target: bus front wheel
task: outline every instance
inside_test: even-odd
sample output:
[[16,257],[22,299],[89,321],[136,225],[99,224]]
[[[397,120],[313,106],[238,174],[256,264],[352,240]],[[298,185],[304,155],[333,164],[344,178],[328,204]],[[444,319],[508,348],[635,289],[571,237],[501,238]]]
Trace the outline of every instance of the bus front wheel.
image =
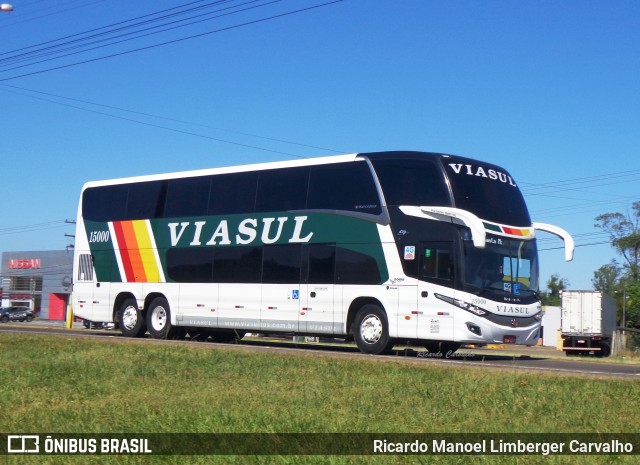
[[124,301],[120,308],[118,315],[118,323],[123,336],[128,337],[142,337],[146,332],[146,325],[142,313],[138,308],[136,300],[132,298],[129,298]]
[[389,353],[393,347],[394,342],[389,335],[389,328],[387,318],[385,312],[380,306],[373,304],[367,304],[362,307],[356,315],[353,325],[353,333],[354,339],[359,349],[364,353],[380,355]]

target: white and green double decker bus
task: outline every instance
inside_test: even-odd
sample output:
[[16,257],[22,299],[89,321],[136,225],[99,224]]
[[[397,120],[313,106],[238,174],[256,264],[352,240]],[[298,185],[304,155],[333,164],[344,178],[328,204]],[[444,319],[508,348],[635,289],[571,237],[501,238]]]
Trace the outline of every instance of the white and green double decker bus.
[[564,238],[567,261],[573,257],[573,239],[561,228],[531,222],[525,201],[513,178],[505,170],[494,165],[452,155],[417,152],[381,152],[337,156],[91,182],[84,185],[78,211],[74,268],[73,308],[75,315],[96,322],[115,322],[124,336],[166,339],[202,336],[218,341],[231,341],[251,332],[353,338],[361,351],[376,354],[388,353],[396,342],[416,341],[431,351],[454,351],[463,343],[476,344],[496,343],[535,344],[540,332],[541,306],[538,294],[538,259],[535,231],[545,230]]

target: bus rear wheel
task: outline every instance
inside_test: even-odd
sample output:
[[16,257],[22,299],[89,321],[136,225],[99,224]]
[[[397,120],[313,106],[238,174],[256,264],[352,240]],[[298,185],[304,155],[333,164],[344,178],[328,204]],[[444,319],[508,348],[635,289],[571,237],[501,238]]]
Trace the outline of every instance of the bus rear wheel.
[[386,315],[384,311],[380,306],[373,304],[367,304],[362,307],[356,315],[353,325],[353,335],[357,346],[364,353],[380,355],[389,353],[394,346],[394,342],[389,335],[389,327]]
[[127,298],[122,304],[118,313],[118,319],[119,327],[123,336],[128,337],[143,337],[147,328],[142,313],[138,308],[136,300],[132,298]]
[[147,326],[152,337],[156,339],[179,339],[185,336],[185,331],[183,328],[174,326],[171,323],[171,317],[170,308],[167,300],[163,297],[156,297],[151,303],[147,311]]

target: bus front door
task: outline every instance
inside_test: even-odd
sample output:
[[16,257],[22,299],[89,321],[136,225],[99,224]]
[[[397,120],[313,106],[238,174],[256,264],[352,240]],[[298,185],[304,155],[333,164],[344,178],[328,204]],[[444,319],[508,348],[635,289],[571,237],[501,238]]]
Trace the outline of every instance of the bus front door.
[[453,242],[423,242],[418,249],[419,256],[420,276],[418,287],[418,327],[417,334],[418,338],[436,341],[452,341],[454,334],[454,307],[449,303],[437,297],[436,293],[447,297],[453,296],[454,268]]

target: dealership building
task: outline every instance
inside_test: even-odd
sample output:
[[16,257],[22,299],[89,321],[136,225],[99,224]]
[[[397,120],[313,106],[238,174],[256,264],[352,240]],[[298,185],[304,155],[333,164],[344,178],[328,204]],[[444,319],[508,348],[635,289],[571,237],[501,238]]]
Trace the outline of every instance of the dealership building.
[[73,250],[54,251],[3,252],[1,266],[1,283],[0,296],[2,307],[13,306],[26,306],[32,308],[39,318],[50,320],[65,320],[66,310],[72,289],[72,274]]

